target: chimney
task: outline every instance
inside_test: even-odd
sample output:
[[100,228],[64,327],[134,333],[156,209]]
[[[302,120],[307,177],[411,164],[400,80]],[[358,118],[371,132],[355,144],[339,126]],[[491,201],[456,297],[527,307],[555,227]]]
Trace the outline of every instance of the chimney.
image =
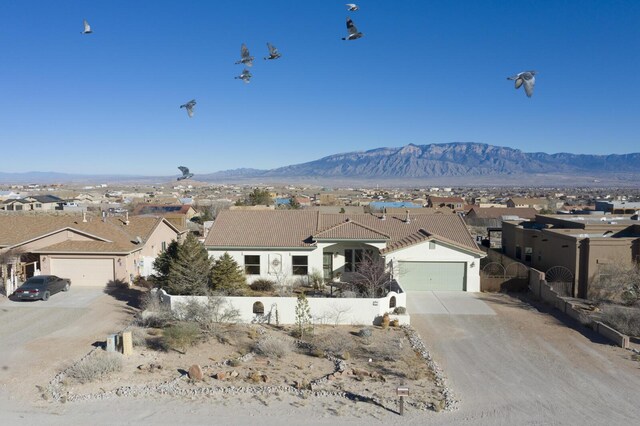
[[409,224],[411,222],[409,212],[409,210],[406,210],[406,216],[405,223]]
[[125,213],[125,225],[128,225],[129,223],[129,213],[127,210]]
[[107,213],[106,211],[102,211],[102,221],[105,222],[106,222],[107,217]]
[[83,218],[82,222],[85,223],[87,222],[86,211],[81,212],[83,213]]
[[383,210],[381,220],[386,220],[386,208],[383,208]]

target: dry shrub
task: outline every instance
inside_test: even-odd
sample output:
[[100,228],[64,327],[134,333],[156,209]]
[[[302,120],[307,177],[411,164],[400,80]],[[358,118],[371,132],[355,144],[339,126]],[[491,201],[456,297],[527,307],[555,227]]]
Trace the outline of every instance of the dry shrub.
[[350,337],[347,337],[338,333],[330,333],[328,334],[320,335],[315,337],[313,343],[315,347],[332,354],[337,355],[353,350],[354,346],[354,343]]
[[406,307],[399,306],[395,308],[394,309],[393,313],[396,314],[403,315],[407,313]]
[[254,383],[260,383],[262,380],[262,376],[259,372],[255,371],[254,371],[250,373],[249,372],[248,379]]
[[87,383],[98,379],[109,373],[116,372],[122,370],[122,356],[117,353],[94,352],[74,365],[67,371],[67,375],[81,383]]
[[132,333],[132,342],[134,346],[139,347],[146,347],[147,345],[147,333],[145,329],[138,327],[131,327],[130,330]]
[[604,305],[600,307],[602,311],[601,318],[602,322],[612,327],[621,333],[636,337],[636,336],[640,336],[640,308],[633,308],[621,306],[609,305]]
[[269,358],[282,358],[286,355],[291,352],[292,348],[290,343],[281,339],[274,337],[266,337],[257,341],[254,347],[255,352]]
[[254,281],[248,286],[253,290],[259,292],[270,292],[274,291],[275,286],[275,282],[267,279],[258,279]]
[[175,316],[171,310],[167,305],[161,303],[160,299],[156,293],[147,292],[141,299],[141,312],[138,318],[138,324],[143,327],[157,327],[161,328],[164,327],[175,320]]
[[351,357],[351,356],[349,351],[344,351],[340,356],[341,359],[347,361],[345,360],[349,360]]
[[186,352],[187,347],[195,345],[200,337],[200,330],[197,324],[188,322],[181,322],[164,329],[162,340],[166,348],[170,348],[178,351],[184,353]]
[[597,275],[589,285],[589,298],[596,300],[632,305],[640,302],[640,266],[634,265],[610,264],[604,264],[599,270]]

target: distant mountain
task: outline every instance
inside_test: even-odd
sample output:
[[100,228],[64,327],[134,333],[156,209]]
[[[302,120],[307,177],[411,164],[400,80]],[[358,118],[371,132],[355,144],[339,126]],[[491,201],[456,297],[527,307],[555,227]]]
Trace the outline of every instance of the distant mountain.
[[[587,176],[640,174],[640,153],[620,155],[584,155],[564,153],[553,154],[539,153],[525,153],[516,149],[494,146],[488,144],[455,142],[442,144],[417,145],[411,144],[397,148],[379,148],[362,152],[355,152],[332,155],[314,161],[265,171],[251,170],[251,174],[244,177],[259,178],[344,178],[373,179],[388,178],[395,179],[418,178],[467,177],[492,177],[516,175],[538,175],[542,174]],[[217,172],[216,177],[225,177],[227,172]],[[238,173],[234,177],[242,177]]]
[[[314,161],[267,170],[243,168],[196,175],[194,180],[209,182],[281,182],[312,181],[317,183],[326,182],[349,182],[386,181],[396,184],[416,179],[459,184],[529,185],[552,184],[575,185],[587,182],[599,182],[617,185],[637,185],[640,180],[640,153],[617,155],[588,155],[564,153],[548,154],[539,152],[527,153],[511,148],[471,142],[456,142],[440,144],[416,145],[412,144],[395,148],[383,148],[331,155]],[[48,172],[10,173],[0,173],[0,182],[30,183],[57,182],[152,182],[172,181],[175,177],[80,175]]]

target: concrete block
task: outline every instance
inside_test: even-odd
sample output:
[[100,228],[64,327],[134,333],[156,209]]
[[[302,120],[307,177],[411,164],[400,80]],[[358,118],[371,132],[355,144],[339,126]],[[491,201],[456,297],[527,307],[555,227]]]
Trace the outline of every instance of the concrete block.
[[132,332],[130,331],[126,331],[122,333],[122,353],[124,356],[128,356],[133,354]]
[[627,349],[629,348],[629,336],[623,334],[601,322],[596,322],[595,325],[596,332],[601,335],[610,340],[618,346]]
[[108,336],[107,335],[106,346],[106,351],[109,352],[115,352],[118,350],[117,343],[117,336],[116,334],[112,334]]

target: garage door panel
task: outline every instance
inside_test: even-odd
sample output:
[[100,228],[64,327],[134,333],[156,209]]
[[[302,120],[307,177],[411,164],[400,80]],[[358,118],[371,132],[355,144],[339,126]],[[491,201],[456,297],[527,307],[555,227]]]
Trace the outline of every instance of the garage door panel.
[[399,277],[400,284],[405,291],[464,291],[466,279],[465,274],[465,262],[399,262],[399,266],[400,270]]
[[102,287],[106,286],[109,282],[114,280],[114,263],[113,259],[92,259],[70,258],[53,258],[51,261],[51,274],[70,279],[73,286],[98,286]]

